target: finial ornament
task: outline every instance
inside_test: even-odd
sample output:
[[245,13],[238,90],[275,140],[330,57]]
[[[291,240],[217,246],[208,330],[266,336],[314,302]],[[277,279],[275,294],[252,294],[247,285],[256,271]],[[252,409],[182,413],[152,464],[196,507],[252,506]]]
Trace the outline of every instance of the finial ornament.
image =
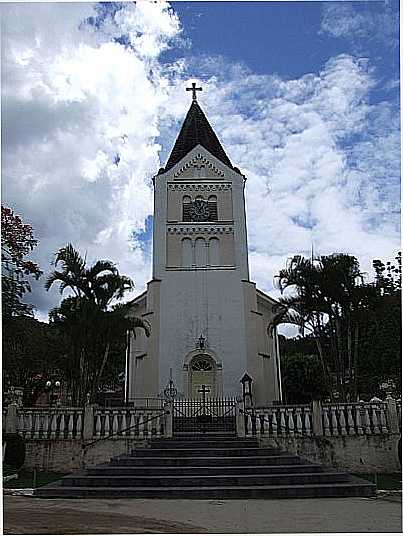
[[197,101],[197,98],[196,91],[202,91],[202,87],[196,87],[196,83],[194,81],[191,88],[186,88],[186,91],[192,91],[192,99],[193,101]]

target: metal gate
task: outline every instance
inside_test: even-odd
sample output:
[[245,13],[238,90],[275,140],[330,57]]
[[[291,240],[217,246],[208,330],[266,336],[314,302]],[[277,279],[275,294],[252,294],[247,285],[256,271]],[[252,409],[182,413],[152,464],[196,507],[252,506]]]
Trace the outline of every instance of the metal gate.
[[190,434],[197,433],[236,433],[236,398],[210,398],[205,397],[198,399],[175,399],[173,402],[173,434],[184,433]]

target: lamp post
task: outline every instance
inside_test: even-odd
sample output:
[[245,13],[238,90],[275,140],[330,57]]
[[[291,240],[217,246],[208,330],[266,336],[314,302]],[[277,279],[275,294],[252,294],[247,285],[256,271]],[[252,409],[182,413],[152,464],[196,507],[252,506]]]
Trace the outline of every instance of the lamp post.
[[253,408],[253,403],[252,386],[253,380],[246,372],[241,379],[240,381],[242,385],[243,395],[244,409],[245,411],[246,403],[246,399],[249,398],[249,403]]

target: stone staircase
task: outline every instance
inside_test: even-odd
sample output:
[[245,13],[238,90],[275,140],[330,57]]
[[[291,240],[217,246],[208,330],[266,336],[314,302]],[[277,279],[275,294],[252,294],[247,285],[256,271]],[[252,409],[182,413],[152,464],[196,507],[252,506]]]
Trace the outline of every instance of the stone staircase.
[[109,463],[92,467],[81,473],[66,476],[61,480],[35,490],[35,496],[41,497],[100,498],[120,498],[124,497],[143,498],[200,499],[281,498],[374,496],[377,488],[371,483],[304,460],[296,456],[276,449],[259,447],[256,438],[237,438],[232,435],[203,434],[187,436],[183,434],[179,437],[151,440],[150,447],[137,449],[128,454],[112,458]]

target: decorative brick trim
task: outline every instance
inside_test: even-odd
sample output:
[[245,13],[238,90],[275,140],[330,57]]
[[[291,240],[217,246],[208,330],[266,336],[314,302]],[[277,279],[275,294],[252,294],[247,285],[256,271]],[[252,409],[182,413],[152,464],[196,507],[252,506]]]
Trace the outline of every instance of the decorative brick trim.
[[177,183],[168,183],[168,190],[173,191],[217,191],[232,190],[232,184],[228,183],[222,184],[202,184],[198,183],[194,184],[190,183],[189,184]]
[[195,167],[197,168],[201,166],[208,166],[217,176],[224,177],[224,171],[218,168],[211,162],[205,157],[200,153],[195,155],[192,159],[182,166],[179,170],[174,173],[174,178],[178,177],[184,173],[188,169],[191,167]]
[[173,227],[169,226],[166,231],[170,234],[185,235],[204,234],[208,235],[227,234],[233,234],[234,232],[233,227],[221,226],[177,226]]

